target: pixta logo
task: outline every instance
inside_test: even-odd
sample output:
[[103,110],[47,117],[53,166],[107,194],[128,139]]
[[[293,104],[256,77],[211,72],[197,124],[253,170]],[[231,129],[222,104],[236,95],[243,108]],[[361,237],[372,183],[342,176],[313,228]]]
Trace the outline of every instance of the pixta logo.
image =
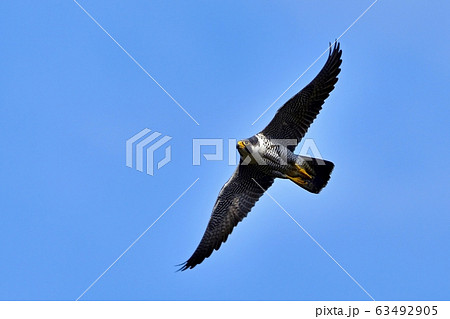
[[[126,166],[131,168],[135,167],[139,171],[144,172],[145,165],[147,174],[153,176],[155,165],[158,170],[171,161],[171,146],[167,145],[164,150],[164,157],[155,163],[155,158],[161,158],[162,151],[156,152],[169,141],[173,138],[169,136],[164,136],[160,133],[146,128],[135,135],[126,141]],[[192,165],[197,166],[201,165],[202,159],[208,161],[227,161],[229,166],[236,166],[240,161],[242,165],[247,165],[249,158],[239,160],[239,154],[236,149],[237,140],[233,138],[228,139],[214,138],[197,138],[192,140]],[[318,160],[322,160],[322,157],[313,139],[305,139],[298,154],[306,156],[311,156]],[[292,140],[272,140],[276,145],[296,145],[296,141]],[[261,158],[261,164],[256,157],[258,164],[263,165],[267,165]],[[207,152],[203,148],[208,148]],[[255,156],[259,154],[252,154]]]
[[[224,161],[225,159],[228,161],[228,165],[233,166],[237,165],[239,156],[236,148],[237,139],[226,139],[214,138],[210,139],[202,138],[197,139],[193,139],[192,150],[193,157],[192,158],[192,165],[197,166],[201,165],[202,157],[207,161]],[[318,148],[313,139],[308,138],[302,143],[299,155],[307,156],[311,156],[317,160],[324,160]],[[290,139],[273,139],[272,142],[276,145],[295,145],[297,144],[296,140]],[[260,157],[255,157],[256,162],[260,165],[266,165],[266,162]],[[250,158],[246,157],[241,163],[248,166]],[[203,151],[201,147],[210,147],[208,153]],[[258,156],[259,154],[254,153],[253,156]],[[226,147],[229,152],[225,152]],[[213,152],[210,151],[212,146]]]
[[[156,151],[173,138],[169,136],[164,136],[157,140],[162,134],[156,131],[150,134],[151,130],[146,128],[126,141],[126,166],[132,168],[134,163],[137,170],[143,172],[144,170],[144,157],[146,157],[146,174],[153,176],[154,174],[154,157]],[[169,144],[165,149],[165,157],[157,162],[157,169],[161,168],[171,161],[171,147]],[[146,156],[144,156],[144,151],[146,151]]]

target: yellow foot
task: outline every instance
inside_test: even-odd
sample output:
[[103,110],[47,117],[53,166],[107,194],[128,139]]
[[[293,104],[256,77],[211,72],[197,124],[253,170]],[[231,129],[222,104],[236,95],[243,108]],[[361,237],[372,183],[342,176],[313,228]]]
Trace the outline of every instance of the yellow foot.
[[311,179],[312,179],[312,176],[307,173],[304,168],[303,169],[300,165],[296,164],[295,165],[296,167],[300,173]]
[[308,183],[305,181],[300,177],[294,177],[286,176],[295,183],[299,185],[304,185]]

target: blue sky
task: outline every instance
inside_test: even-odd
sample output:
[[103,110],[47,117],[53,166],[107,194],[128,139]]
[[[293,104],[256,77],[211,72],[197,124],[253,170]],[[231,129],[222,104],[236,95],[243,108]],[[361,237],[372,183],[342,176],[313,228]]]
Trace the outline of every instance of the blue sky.
[[[222,161],[203,161],[201,166],[192,166],[192,138],[247,138],[262,129],[282,104],[314,77],[325,61],[324,56],[253,127],[251,123],[370,5],[372,1],[229,1],[225,2],[107,1],[78,1],[201,124],[197,126],[73,1],[53,1],[2,1],[0,7],[1,42],[0,59],[0,164],[1,224],[0,300],[74,300],[198,177],[199,181],[83,296],[82,300],[370,300],[364,293],[266,194],[218,251],[196,269],[177,274],[175,265],[185,261],[195,249],[203,233],[218,192],[235,168]],[[379,1],[341,40],[343,63],[339,82],[306,137],[314,139],[323,156],[336,164],[330,183],[320,195],[309,194],[288,181],[278,180],[269,193],[377,300],[449,300],[450,184],[449,161],[449,38],[448,1]],[[125,166],[125,141],[145,127],[171,136],[172,161],[151,176]]]

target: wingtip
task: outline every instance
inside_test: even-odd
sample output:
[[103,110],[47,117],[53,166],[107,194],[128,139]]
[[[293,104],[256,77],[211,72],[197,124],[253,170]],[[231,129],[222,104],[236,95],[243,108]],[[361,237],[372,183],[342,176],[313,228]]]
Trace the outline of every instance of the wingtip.
[[182,272],[189,269],[193,269],[197,264],[193,263],[189,260],[185,262],[174,266],[179,267],[181,267],[175,272]]
[[187,262],[186,262],[179,264],[175,265],[175,267],[181,267],[175,271],[177,272],[181,272],[186,270],[190,267],[187,264]]
[[336,53],[340,53],[341,52],[340,47],[340,42],[339,44],[338,39],[335,39],[335,41],[333,43],[329,42],[329,57]]

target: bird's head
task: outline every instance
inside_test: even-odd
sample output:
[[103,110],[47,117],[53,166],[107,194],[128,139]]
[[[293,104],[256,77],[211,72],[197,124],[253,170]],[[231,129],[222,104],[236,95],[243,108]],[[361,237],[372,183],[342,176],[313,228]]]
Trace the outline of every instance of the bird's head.
[[259,143],[258,139],[254,136],[252,136],[252,137],[238,141],[236,146],[238,151],[243,158],[247,156],[247,155],[251,155],[257,149],[255,149],[259,144]]

